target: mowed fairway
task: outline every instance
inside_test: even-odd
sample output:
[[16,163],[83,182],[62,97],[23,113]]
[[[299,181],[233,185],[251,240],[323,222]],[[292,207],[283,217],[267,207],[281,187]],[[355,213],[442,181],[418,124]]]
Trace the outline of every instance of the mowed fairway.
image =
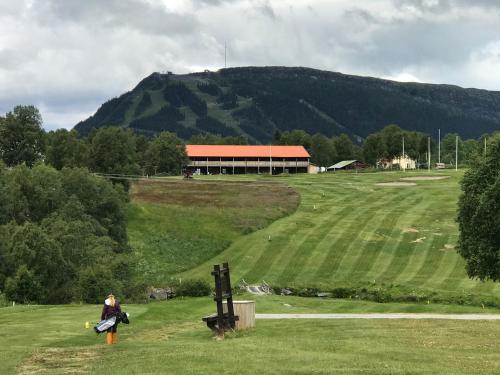
[[273,223],[265,229],[237,238],[222,254],[181,276],[207,278],[211,264],[228,260],[233,270],[233,280],[243,279],[247,282],[260,282],[264,280],[272,285],[283,287],[315,287],[327,290],[342,287],[397,288],[416,293],[425,292],[429,294],[475,296],[486,299],[500,297],[500,287],[495,283],[470,280],[466,275],[464,262],[454,249],[458,235],[458,229],[455,221],[457,202],[460,190],[459,181],[463,172],[431,172],[431,176],[450,176],[443,180],[418,181],[412,186],[381,187],[376,183],[398,181],[403,177],[428,175],[423,172],[351,173],[273,177],[273,181],[281,181],[288,184],[300,193],[301,201],[296,212]]

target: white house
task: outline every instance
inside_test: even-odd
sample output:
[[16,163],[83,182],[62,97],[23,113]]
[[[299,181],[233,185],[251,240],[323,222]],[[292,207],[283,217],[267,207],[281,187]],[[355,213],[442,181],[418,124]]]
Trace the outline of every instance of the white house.
[[416,161],[405,154],[405,155],[398,156],[392,159],[380,159],[377,163],[377,168],[388,169],[395,169],[397,168],[402,170],[409,169],[416,169]]

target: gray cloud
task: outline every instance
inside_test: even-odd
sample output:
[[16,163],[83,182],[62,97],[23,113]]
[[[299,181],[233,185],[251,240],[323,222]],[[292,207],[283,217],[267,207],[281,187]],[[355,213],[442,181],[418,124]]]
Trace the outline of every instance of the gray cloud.
[[500,90],[500,2],[483,0],[359,0],[355,2],[344,0],[96,0],[60,0],[28,1],[0,1],[0,114],[10,110],[17,104],[34,104],[40,107],[47,128],[70,127],[96,110],[103,102],[132,88],[144,77],[154,71],[173,71],[179,73],[208,69],[215,70],[223,66],[224,43],[228,44],[228,66],[270,65],[307,66],[353,74],[377,76],[402,80],[415,80]]

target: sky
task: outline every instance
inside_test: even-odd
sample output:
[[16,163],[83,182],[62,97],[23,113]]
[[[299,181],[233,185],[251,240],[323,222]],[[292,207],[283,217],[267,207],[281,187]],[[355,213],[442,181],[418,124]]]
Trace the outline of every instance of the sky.
[[0,0],[0,116],[11,110],[15,106],[32,104],[38,107],[43,117],[45,129],[69,128],[94,113],[102,103],[131,89],[142,79],[153,72],[189,73],[208,69],[214,71],[224,67],[224,45],[227,44],[227,66],[302,66],[357,75],[371,76],[403,81],[442,83],[500,91],[500,0],[179,0]]

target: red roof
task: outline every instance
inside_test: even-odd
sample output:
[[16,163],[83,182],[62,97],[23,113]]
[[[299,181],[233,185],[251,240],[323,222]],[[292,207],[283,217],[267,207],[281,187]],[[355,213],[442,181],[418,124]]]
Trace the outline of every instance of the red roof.
[[309,158],[310,156],[303,146],[288,146],[266,145],[186,145],[186,152],[189,157],[259,157],[292,158]]

